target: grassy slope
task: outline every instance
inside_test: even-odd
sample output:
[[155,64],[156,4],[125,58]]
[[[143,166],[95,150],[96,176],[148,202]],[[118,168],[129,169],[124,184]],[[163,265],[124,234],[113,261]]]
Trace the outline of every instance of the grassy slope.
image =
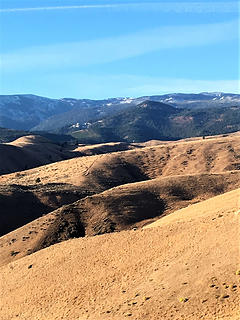
[[88,319],[93,320],[108,319],[121,320],[127,317],[140,320],[145,319],[161,320],[166,319],[206,320],[239,319],[239,298],[240,288],[239,277],[236,273],[239,268],[239,249],[238,245],[239,233],[239,199],[240,191],[239,189],[181,210],[160,220],[157,227],[143,230],[125,232],[67,241],[38,252],[1,268],[0,316],[4,319]]
[[[137,226],[179,208],[190,204],[233,189],[239,186],[239,134],[227,137],[215,137],[211,138],[167,143],[140,149],[91,156],[72,159],[13,174],[2,176],[0,180],[2,185],[0,202],[2,210],[0,216],[6,218],[6,223],[11,227],[12,221],[18,222],[18,227],[39,217],[43,213],[48,213],[62,205],[81,199],[81,200],[55,211],[52,215],[31,224],[22,229],[21,235],[17,236],[19,230],[2,239],[4,261],[10,261],[37,249],[75,236],[79,229],[81,235],[91,235],[131,228]],[[18,255],[11,257],[10,250],[20,251]],[[21,208],[21,215],[24,211],[24,221],[16,208]],[[36,226],[40,230],[36,236],[33,230]],[[34,186],[38,177],[41,183]],[[62,191],[57,194],[62,185]],[[17,239],[13,244],[12,239]],[[8,232],[17,226],[13,226]]]

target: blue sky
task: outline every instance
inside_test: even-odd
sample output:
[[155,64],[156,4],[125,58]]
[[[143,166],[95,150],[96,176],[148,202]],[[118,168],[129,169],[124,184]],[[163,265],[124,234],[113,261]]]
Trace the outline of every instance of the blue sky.
[[137,96],[175,92],[193,92],[214,91],[239,92],[238,81],[239,69],[238,62],[239,24],[238,5],[236,1],[154,1],[97,0],[93,1],[61,0],[1,0],[0,17],[1,36],[0,51],[1,62],[0,81],[0,94],[30,93],[55,98],[70,97],[96,99],[121,96]]

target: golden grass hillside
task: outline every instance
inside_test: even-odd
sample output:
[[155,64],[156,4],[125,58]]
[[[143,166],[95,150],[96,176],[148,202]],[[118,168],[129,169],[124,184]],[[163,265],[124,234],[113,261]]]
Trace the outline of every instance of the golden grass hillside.
[[[79,152],[84,156],[94,155],[101,154],[110,153],[115,152],[128,150],[135,149],[137,146],[133,144],[131,144],[124,142],[110,142],[112,143],[107,143],[88,145],[80,145],[76,148],[74,150],[75,152]],[[143,147],[139,145],[138,148]]]
[[233,135],[225,137],[218,137],[210,139],[189,141],[172,142],[150,147],[106,154],[81,157],[50,164],[45,166],[16,173],[0,176],[0,183],[5,184],[14,183],[24,185],[30,185],[35,184],[36,179],[40,178],[42,183],[68,183],[76,185],[82,185],[91,186],[95,189],[104,190],[121,184],[140,181],[155,178],[161,176],[195,174],[207,172],[210,173],[217,173],[234,170],[239,170],[240,166],[240,135]]
[[0,319],[39,319],[43,320],[62,319],[119,320],[128,318],[141,320],[146,319],[158,320],[173,319],[235,320],[240,318],[239,307],[240,300],[239,227],[240,189],[238,189],[180,210],[161,219],[150,228],[133,231],[125,231],[93,237],[69,240],[50,247],[2,267],[1,266]]
[[[1,235],[5,234],[59,208],[51,221],[43,220],[46,225],[38,230],[38,243],[34,235],[34,246],[30,243],[34,234],[28,235],[31,229],[24,229],[23,242],[20,237],[9,235],[4,241],[7,252],[20,252],[7,259],[16,259],[28,253],[49,245],[75,236],[92,235],[132,228],[190,204],[239,187],[240,135],[224,136],[171,142],[139,149],[75,158],[12,174],[0,176],[0,199],[2,224],[0,229]],[[24,141],[18,139],[18,144],[29,142],[30,137],[23,137]],[[114,143],[107,146],[113,148],[120,145]],[[99,145],[100,151],[106,145]],[[60,208],[66,204],[70,206]]]
[[[142,182],[127,184],[110,189],[101,193],[85,197],[75,202],[73,199],[81,196],[81,192],[75,193],[70,190],[68,186],[61,185],[48,193],[48,198],[45,196],[45,201],[51,205],[51,200],[57,193],[60,200],[65,201],[73,200],[71,203],[41,217],[40,212],[44,212],[42,206],[37,206],[35,214],[39,214],[40,218],[33,221],[33,214],[30,200],[28,211],[32,213],[27,222],[32,221],[22,227],[11,232],[0,238],[0,266],[13,261],[61,241],[76,237],[92,236],[111,232],[131,229],[140,227],[147,224],[176,210],[204,200],[227,191],[240,187],[240,172],[235,171],[218,174],[211,174],[183,176],[174,176],[159,178]],[[17,219],[14,208],[12,208],[12,214],[15,224]],[[44,199],[40,189],[37,194],[39,200]],[[21,200],[27,207],[25,196]]]
[[1,154],[0,163],[0,174],[4,174],[14,172],[25,170],[61,160],[72,158],[78,155],[77,151],[75,153],[63,148],[59,145],[54,143],[43,137],[35,135],[30,135],[19,138],[13,142],[9,143],[0,144],[0,150]]

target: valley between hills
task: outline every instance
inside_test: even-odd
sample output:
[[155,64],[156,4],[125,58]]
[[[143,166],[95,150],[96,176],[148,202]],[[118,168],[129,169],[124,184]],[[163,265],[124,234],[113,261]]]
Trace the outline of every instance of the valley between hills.
[[220,319],[239,320],[240,277],[240,132],[222,135],[197,137],[173,141],[152,140],[145,142],[115,142],[87,145],[59,145],[37,135],[22,136],[13,142],[2,144],[0,187],[1,224],[0,229],[0,285],[0,319],[88,319],[92,320],[109,319],[204,319],[209,320]]

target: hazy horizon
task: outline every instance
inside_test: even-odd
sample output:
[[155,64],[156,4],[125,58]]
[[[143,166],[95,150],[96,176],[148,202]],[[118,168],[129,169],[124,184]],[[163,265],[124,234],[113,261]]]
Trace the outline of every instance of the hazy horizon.
[[28,93],[15,93],[8,95],[10,94],[0,94],[0,96],[17,96],[21,95],[26,96],[37,96],[46,98],[59,100],[64,99],[77,99],[82,100],[80,99],[93,100],[99,100],[118,99],[125,98],[134,99],[143,97],[154,96],[181,94],[188,94],[192,95],[205,94],[225,94],[223,95],[233,94],[240,95],[239,93],[229,92],[224,92],[220,91],[210,92],[204,91],[206,92],[188,92],[190,93],[182,92],[169,92],[161,94],[156,94],[158,93],[150,95],[132,96],[112,96],[100,98],[99,99],[97,98],[93,99],[86,97],[82,97],[62,96],[56,97],[48,96],[44,96],[36,94]]

